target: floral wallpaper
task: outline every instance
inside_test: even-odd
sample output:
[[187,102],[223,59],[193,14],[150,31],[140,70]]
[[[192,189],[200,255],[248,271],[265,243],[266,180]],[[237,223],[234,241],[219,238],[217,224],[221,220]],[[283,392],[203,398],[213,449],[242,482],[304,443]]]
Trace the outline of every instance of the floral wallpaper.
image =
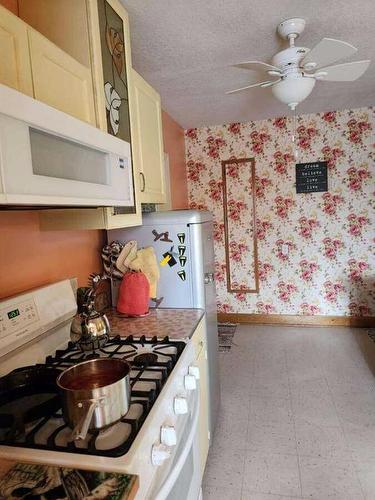
[[[185,131],[187,168],[190,208],[211,210],[215,221],[215,243],[216,277],[218,309],[222,312],[315,315],[347,315],[362,316],[375,315],[375,138],[375,108],[356,109],[298,116],[296,140],[300,162],[323,160],[328,162],[328,192],[321,193],[295,194],[295,167],[292,144],[292,119],[284,117],[255,122],[235,123]],[[227,293],[222,195],[221,161],[233,158],[254,157],[256,176],[256,210],[260,288],[258,294]],[[237,259],[245,258],[243,237],[246,233],[248,221],[242,215],[246,208],[239,202],[227,216],[239,219]],[[238,201],[242,200],[242,193],[238,193]]]

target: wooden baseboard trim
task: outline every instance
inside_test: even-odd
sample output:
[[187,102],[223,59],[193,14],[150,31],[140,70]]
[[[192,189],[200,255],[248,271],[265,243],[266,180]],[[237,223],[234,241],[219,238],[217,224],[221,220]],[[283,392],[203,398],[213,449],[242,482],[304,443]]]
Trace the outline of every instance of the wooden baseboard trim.
[[375,327],[375,317],[335,316],[326,316],[316,315],[312,316],[296,315],[287,315],[271,314],[267,315],[263,314],[247,314],[225,313],[218,313],[218,322],[226,322],[250,324],[265,324],[276,325],[299,326],[340,326],[363,327]]

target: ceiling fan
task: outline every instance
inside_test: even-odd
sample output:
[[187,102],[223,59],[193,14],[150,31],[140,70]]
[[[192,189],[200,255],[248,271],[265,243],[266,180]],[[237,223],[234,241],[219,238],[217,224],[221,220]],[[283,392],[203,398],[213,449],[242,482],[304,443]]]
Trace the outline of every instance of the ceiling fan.
[[260,61],[249,61],[234,65],[234,67],[265,73],[265,81],[257,82],[225,93],[230,94],[256,87],[271,87],[273,95],[280,101],[287,104],[293,111],[297,105],[308,97],[313,89],[317,80],[336,82],[353,81],[361,77],[370,64],[370,60],[364,60],[334,65],[330,65],[357,52],[357,48],[346,42],[330,38],[324,38],[312,49],[295,46],[295,41],[303,31],[305,27],[305,20],[301,18],[292,18],[282,22],[277,26],[277,31],[280,36],[289,42],[289,47],[277,53],[272,59],[272,64],[265,63]]

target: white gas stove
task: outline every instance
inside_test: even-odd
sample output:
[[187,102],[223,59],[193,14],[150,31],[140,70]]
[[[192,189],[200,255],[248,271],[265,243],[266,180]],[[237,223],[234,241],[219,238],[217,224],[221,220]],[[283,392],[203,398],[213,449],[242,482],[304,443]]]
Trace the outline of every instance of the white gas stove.
[[[200,485],[193,480],[199,467],[199,452],[196,432],[199,408],[198,387],[194,351],[191,342],[144,336],[139,338],[114,336],[103,348],[90,352],[83,352],[69,341],[70,322],[76,311],[75,282],[67,280],[0,302],[0,378],[0,457],[8,459],[76,468],[130,473],[139,475],[140,483],[137,499],[198,499]],[[53,383],[57,373],[75,363],[95,357],[115,357],[127,360],[131,365],[131,398],[129,411],[121,421],[101,431],[91,432],[85,440],[71,441],[71,430],[64,422],[58,390]],[[30,370],[37,383],[19,387],[9,384],[9,380],[22,376]],[[42,373],[42,378],[38,379],[38,373]]]

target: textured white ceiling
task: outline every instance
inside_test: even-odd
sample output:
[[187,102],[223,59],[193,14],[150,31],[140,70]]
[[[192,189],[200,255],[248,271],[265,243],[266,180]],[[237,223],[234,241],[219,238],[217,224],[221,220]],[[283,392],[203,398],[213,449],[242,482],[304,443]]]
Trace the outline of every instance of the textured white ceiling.
[[312,94],[296,109],[300,113],[306,113],[371,105],[375,105],[375,0],[156,0],[121,0],[130,15],[133,64],[136,70],[160,92],[164,109],[185,128],[239,121],[255,120],[289,114],[288,108],[274,99],[270,89],[254,89],[234,95],[225,95],[225,91],[259,80],[258,74],[229,66],[236,63],[254,59],[270,62],[272,55],[287,46],[276,34],[276,27],[279,22],[289,17],[304,17],[308,24],[296,44],[311,48],[324,36],[344,40],[356,46],[360,50],[350,60],[371,58],[373,62],[367,72],[356,82],[343,83],[317,82]]

